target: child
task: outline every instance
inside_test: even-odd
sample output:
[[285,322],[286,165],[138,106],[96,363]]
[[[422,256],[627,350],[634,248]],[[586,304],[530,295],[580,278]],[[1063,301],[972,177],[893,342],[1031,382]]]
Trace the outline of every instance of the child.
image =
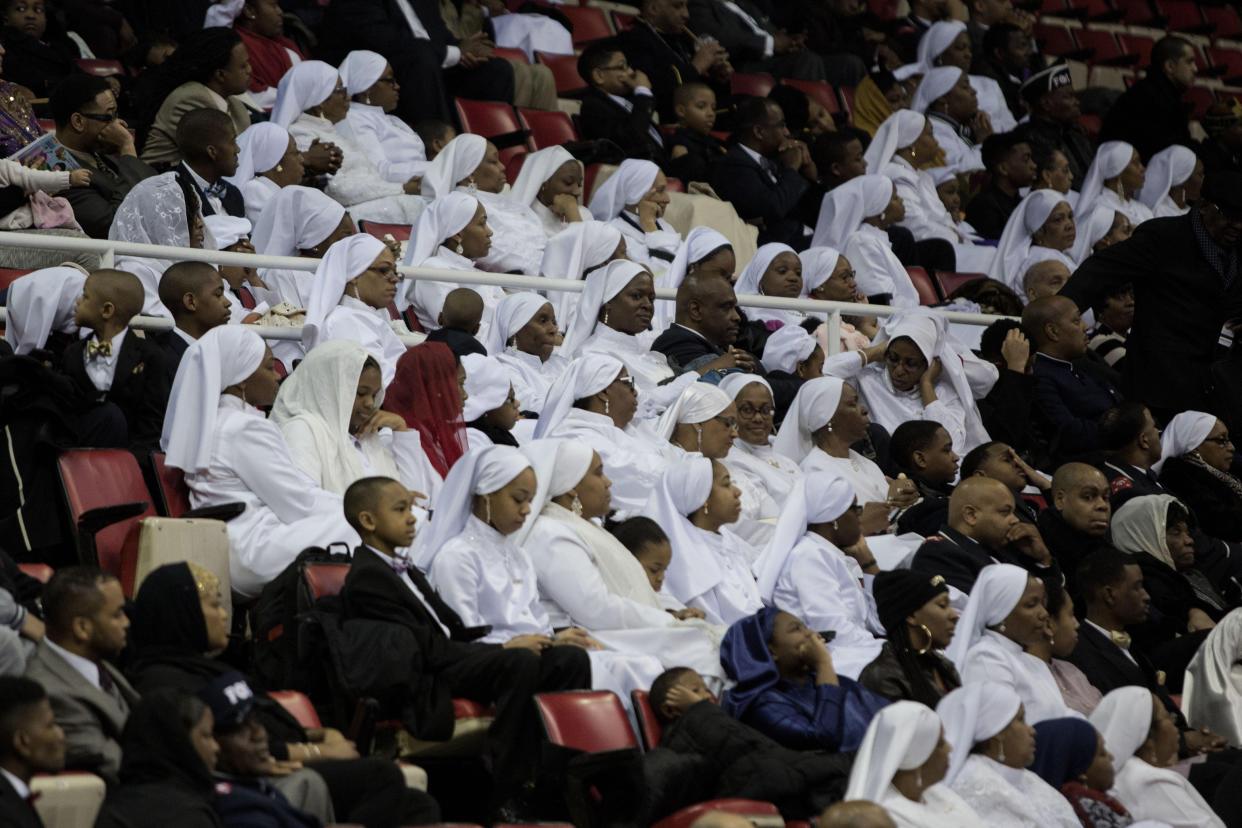
[[667,141],[670,159],[666,165],[667,173],[685,182],[709,180],[710,163],[726,154],[726,147],[711,134],[716,118],[716,95],[709,86],[699,83],[687,83],[677,87],[673,97],[674,109],[678,118],[677,129]]
[[985,239],[999,239],[1008,219],[1021,200],[1020,190],[1031,187],[1036,177],[1036,165],[1033,159],[1031,146],[1017,131],[992,135],[983,142],[982,160],[991,178],[989,185],[971,200],[966,210],[966,220]]
[[666,571],[671,561],[672,549],[667,536],[657,522],[644,516],[636,516],[610,527],[612,533],[641,563],[651,585],[665,610],[680,620],[705,618],[703,611],[697,608],[688,608],[662,590]]
[[94,334],[65,348],[62,369],[78,386],[83,395],[96,403],[96,411],[109,404],[119,409],[125,420],[124,431],[112,445],[148,450],[158,447],[170,388],[163,350],[154,342],[130,331],[127,324],[142,310],[144,299],[143,285],[135,275],[121,271],[104,269],[93,272],[86,280],[75,310],[75,323]]
[[716,700],[699,674],[688,667],[676,667],[663,672],[653,683],[649,692],[649,704],[658,722],[666,727],[681,716],[691,707],[701,701],[709,701],[714,704]]
[[[218,272],[225,282],[225,294],[230,302],[230,323],[252,322],[260,318],[271,308],[281,303],[279,293],[268,288],[253,267],[236,265],[221,265]],[[256,252],[250,240],[252,228],[249,220],[224,214],[218,214],[203,217],[204,223],[218,249],[230,252],[252,254]],[[241,292],[243,288],[251,294],[253,307],[248,309],[241,300]]]
[[589,140],[608,139],[620,146],[627,158],[661,162],[665,155],[663,139],[651,120],[655,104],[650,82],[645,74],[630,67],[625,55],[613,40],[603,40],[588,45],[578,60],[578,72],[591,88],[586,91],[578,121],[583,138]]
[[446,145],[458,135],[453,127],[445,122],[433,119],[425,119],[414,125],[414,129],[424,144],[424,148],[427,161],[432,161]]
[[483,300],[477,292],[469,288],[456,288],[447,295],[437,320],[441,327],[427,334],[427,341],[442,342],[447,345],[458,359],[468,354],[477,354],[486,356],[486,350],[478,340],[477,335],[480,329],[484,307]]
[[414,502],[419,493],[409,491],[397,480],[384,477],[367,477],[354,482],[345,492],[343,503],[346,521],[359,535],[364,546],[391,561],[404,559],[402,551],[413,544],[417,526]]
[[225,291],[225,284],[219,271],[211,264],[200,262],[177,262],[165,271],[159,283],[159,299],[173,316],[174,328],[160,338],[166,357],[166,368],[170,389],[185,350],[210,329],[230,322],[231,303]]
[[913,420],[902,423],[891,435],[889,448],[890,460],[896,470],[909,476],[918,488],[923,500],[901,513],[898,526],[901,532],[917,532],[926,536],[934,535],[947,522],[948,500],[958,473],[959,458],[952,448],[952,440],[947,431],[933,420]]
[[[8,159],[0,159],[0,188],[17,187],[27,196],[13,201],[4,200],[5,215],[0,216],[0,227],[7,230],[14,230],[30,228],[47,229],[62,227],[77,227],[71,206],[63,199],[54,199],[49,196],[72,187],[79,188],[90,186],[92,172],[86,169],[77,169],[70,172],[60,171],[56,172],[33,169]],[[36,192],[42,195],[31,198]]]

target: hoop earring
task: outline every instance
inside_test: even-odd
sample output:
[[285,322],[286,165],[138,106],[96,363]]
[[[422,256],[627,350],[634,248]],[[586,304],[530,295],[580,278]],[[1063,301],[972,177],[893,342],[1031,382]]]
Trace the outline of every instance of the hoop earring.
[[364,99],[363,103],[367,105],[371,105],[371,100],[367,94]]
[[581,517],[583,513],[583,505],[577,493],[575,493],[571,505],[571,510],[576,516]]
[[924,624],[920,624],[918,629],[920,629],[927,638],[927,644],[920,648],[916,648],[916,652],[920,655],[927,654],[932,648],[934,641],[933,635],[928,627]]
[[354,298],[361,302],[360,296],[358,292],[358,288],[356,282],[353,286],[354,290]]

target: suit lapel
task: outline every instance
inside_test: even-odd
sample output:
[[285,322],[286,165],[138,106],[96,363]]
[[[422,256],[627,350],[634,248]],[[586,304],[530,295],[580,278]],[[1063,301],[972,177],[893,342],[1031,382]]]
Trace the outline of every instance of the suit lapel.
[[1100,656],[1129,680],[1137,678],[1141,681],[1130,683],[1146,684],[1146,678],[1141,667],[1126,656],[1119,647],[1092,626],[1085,623],[1083,633]]
[[[107,717],[109,723],[114,729],[115,734],[121,734],[127,715],[110,696],[90,683],[67,662],[57,654],[46,647],[40,647],[36,655],[48,670],[62,683],[64,691],[94,708]],[[128,694],[135,702],[138,697],[133,688],[121,677],[117,684],[118,688],[123,686],[122,695]],[[120,675],[114,670],[109,673],[115,681]],[[100,669],[109,669],[107,664]]]
[[109,395],[113,397],[129,383],[139,365],[142,363],[142,354],[144,342],[139,340],[135,333],[131,330],[123,339],[116,365]]

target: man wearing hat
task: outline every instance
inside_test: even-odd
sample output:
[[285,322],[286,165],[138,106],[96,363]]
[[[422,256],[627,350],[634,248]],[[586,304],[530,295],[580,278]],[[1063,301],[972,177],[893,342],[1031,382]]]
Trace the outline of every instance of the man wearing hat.
[[1080,186],[1094,157],[1094,148],[1090,139],[1078,123],[1081,112],[1068,67],[1063,63],[1057,63],[1033,75],[1022,84],[1021,93],[1030,113],[1029,121],[1022,128],[1033,148],[1056,149],[1064,153],[1069,161],[1075,187]]
[[1242,323],[1242,279],[1239,274],[1238,244],[1242,236],[1242,172],[1216,171],[1206,178],[1200,201],[1185,215],[1147,221],[1137,227],[1130,239],[1111,246],[1088,258],[1061,291],[1085,311],[1127,281],[1134,285],[1136,315],[1127,343],[1127,358],[1123,371],[1123,388],[1128,398],[1146,403],[1158,423],[1166,422],[1173,413],[1189,409],[1207,410],[1210,368],[1217,354],[1217,343],[1222,326]]
[[1207,110],[1201,122],[1208,136],[1200,145],[1198,154],[1204,165],[1205,173],[1210,174],[1218,170],[1242,172],[1242,104],[1235,98],[1214,102]]
[[1180,37],[1168,36],[1154,43],[1146,76],[1135,83],[1115,103],[1104,118],[1099,141],[1121,140],[1131,143],[1137,150],[1145,163],[1157,152],[1175,144],[1193,147],[1189,129],[1189,112],[1183,96],[1193,84],[1196,74],[1195,52],[1190,43]]

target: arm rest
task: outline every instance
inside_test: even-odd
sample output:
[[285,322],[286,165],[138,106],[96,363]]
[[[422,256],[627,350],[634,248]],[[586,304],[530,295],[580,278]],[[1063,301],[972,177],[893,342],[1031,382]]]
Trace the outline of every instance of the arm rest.
[[241,501],[213,506],[208,506],[189,510],[180,517],[187,518],[197,518],[214,519],[226,522],[231,520],[242,514],[246,507]]
[[127,503],[117,504],[88,510],[78,517],[78,529],[82,535],[92,537],[104,528],[119,522],[139,515],[146,511],[149,505],[147,500]]
[[44,584],[48,582],[54,574],[54,570],[50,565],[43,563],[19,563],[17,566],[22,573]]

